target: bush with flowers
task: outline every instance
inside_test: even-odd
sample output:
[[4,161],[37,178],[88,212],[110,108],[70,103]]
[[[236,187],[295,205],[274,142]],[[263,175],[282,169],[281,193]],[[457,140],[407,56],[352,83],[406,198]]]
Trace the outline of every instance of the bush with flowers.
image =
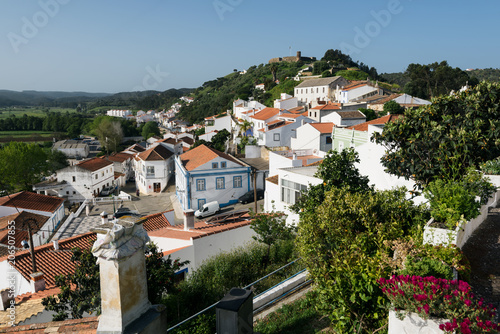
[[446,322],[440,325],[440,329],[448,333],[487,333],[500,329],[500,325],[492,322],[496,311],[491,304],[485,305],[483,300],[475,300],[469,284],[463,281],[442,279],[431,276],[426,277],[416,276],[393,276],[389,279],[381,278],[377,281],[388,298],[397,315],[401,319],[410,312],[414,312],[424,319],[431,317],[446,319]]

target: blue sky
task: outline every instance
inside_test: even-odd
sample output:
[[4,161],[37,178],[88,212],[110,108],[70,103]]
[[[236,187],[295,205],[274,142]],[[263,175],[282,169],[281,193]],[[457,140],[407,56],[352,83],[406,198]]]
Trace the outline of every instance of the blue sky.
[[170,88],[197,87],[204,82],[250,66],[265,63],[271,58],[295,53],[299,50],[306,56],[322,57],[327,49],[340,49],[351,54],[352,58],[377,68],[380,73],[404,71],[409,63],[428,63],[447,60],[452,67],[469,68],[500,68],[500,50],[498,20],[500,5],[498,1],[398,0],[305,1],[259,0],[108,0],[104,1],[86,0],[0,0],[0,89],[21,90],[47,90],[101,92],[115,92],[150,89],[165,90]]

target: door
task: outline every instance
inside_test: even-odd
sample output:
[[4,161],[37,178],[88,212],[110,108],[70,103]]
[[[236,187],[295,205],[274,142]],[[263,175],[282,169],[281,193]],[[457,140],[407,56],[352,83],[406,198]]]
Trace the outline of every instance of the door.
[[157,193],[161,192],[161,183],[155,183],[153,184],[154,188],[154,192],[158,192]]

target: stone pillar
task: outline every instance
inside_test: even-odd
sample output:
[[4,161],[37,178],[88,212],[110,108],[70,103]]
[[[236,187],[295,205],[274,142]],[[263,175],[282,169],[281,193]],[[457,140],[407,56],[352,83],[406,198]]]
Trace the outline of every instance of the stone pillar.
[[97,234],[97,239],[92,249],[92,253],[97,257],[100,266],[101,304],[102,313],[99,319],[97,333],[124,333],[127,327],[137,327],[140,322],[138,333],[149,333],[145,328],[151,324],[150,317],[144,315],[151,312],[151,305],[148,298],[146,271],[144,250],[149,238],[141,223],[135,223],[119,220],[115,224],[107,223],[94,230]]
[[194,229],[194,210],[190,209],[188,209],[184,211],[184,230],[187,230]]

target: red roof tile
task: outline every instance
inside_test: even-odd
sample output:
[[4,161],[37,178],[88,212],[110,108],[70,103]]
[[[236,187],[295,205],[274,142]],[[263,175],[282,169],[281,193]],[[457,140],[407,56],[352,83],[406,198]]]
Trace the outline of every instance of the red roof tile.
[[340,110],[341,108],[341,104],[339,103],[334,103],[328,102],[328,103],[323,105],[319,105],[315,107],[314,107],[310,109],[317,110]]
[[[47,244],[34,248],[37,267],[38,270],[44,273],[44,277],[46,284],[46,288],[50,288],[55,287],[55,276],[63,274],[66,275],[73,272],[75,267],[74,263],[70,261],[72,254],[71,249],[77,247],[81,249],[87,249],[91,248],[93,243],[96,239],[96,233],[91,232],[63,240],[59,240],[59,250],[54,250],[53,244]],[[18,270],[25,279],[29,281],[32,270],[31,257],[28,249],[16,254],[15,263],[14,267]],[[5,261],[7,257],[1,257],[0,262]]]
[[269,108],[269,107],[263,109],[254,115],[250,117],[257,120],[266,120],[270,118],[279,114],[280,110],[276,108]]
[[191,171],[208,162],[218,157],[226,159],[243,166],[243,164],[230,155],[224,153],[214,149],[210,148],[205,145],[201,145],[197,147],[188,151],[188,152],[181,154],[180,158],[186,170]]
[[146,149],[142,146],[138,144],[134,144],[134,145],[128,148],[127,150],[129,150],[139,152],[144,152]]
[[24,191],[8,196],[0,197],[0,206],[15,207],[19,209],[35,210],[37,211],[54,212],[63,204],[64,200],[60,198],[51,196],[44,195],[26,191]]
[[353,129],[359,131],[368,131],[368,126],[371,125],[380,125],[392,122],[397,119],[402,115],[397,114],[393,114],[391,115],[387,115],[370,121],[366,122],[353,126],[348,127],[348,129]]
[[323,134],[328,133],[332,133],[333,128],[334,126],[333,122],[329,122],[325,123],[307,123],[321,133]]
[[285,113],[284,113],[279,117],[288,118],[297,118],[303,115],[299,114]]
[[121,163],[129,159],[133,159],[133,155],[121,152],[111,155],[106,157],[102,157],[102,159],[108,160],[114,162],[119,162]]
[[95,316],[96,317],[90,317],[79,319],[74,319],[62,321],[33,324],[11,327],[6,327],[0,328],[0,333],[34,334],[53,333],[63,333],[67,334],[71,333],[88,334],[93,334],[97,332],[98,322],[99,317]]
[[146,161],[157,161],[166,160],[172,156],[174,152],[172,152],[164,146],[160,144],[159,144],[139,154],[138,156],[141,160]]
[[274,184],[278,185],[279,183],[279,175],[274,175],[276,176],[273,176],[266,178],[266,181],[268,181]]
[[401,93],[394,93],[396,94],[389,95],[389,96],[382,99],[375,101],[377,102],[369,103],[374,105],[377,104],[385,104],[385,103],[393,100],[402,95],[404,95]]
[[183,225],[178,225],[169,227],[147,233],[150,236],[186,240],[196,239],[218,233],[249,225],[251,222],[249,213],[234,221],[228,220],[222,223],[212,224],[208,224],[204,222],[195,222],[195,229],[185,230]]
[[164,211],[166,212],[157,213],[149,215],[143,218],[145,218],[146,219],[143,224],[144,229],[149,232],[152,231],[167,227],[172,226],[172,225],[165,216],[164,214],[169,211]]
[[113,164],[111,161],[109,161],[99,158],[91,158],[93,159],[86,160],[77,164],[80,167],[88,170],[92,172],[96,171],[103,168],[107,167]]

